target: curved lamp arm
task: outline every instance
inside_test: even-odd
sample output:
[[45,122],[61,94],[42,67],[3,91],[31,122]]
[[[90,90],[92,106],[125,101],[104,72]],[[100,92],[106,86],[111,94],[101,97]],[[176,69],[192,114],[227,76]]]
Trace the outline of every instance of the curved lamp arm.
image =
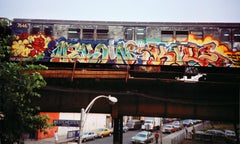
[[95,101],[100,98],[106,98],[113,103],[115,103],[119,100],[118,99],[109,95],[110,96],[100,95],[96,97],[89,103],[89,104],[84,111],[83,107],[81,110],[81,115],[80,120],[81,124],[80,122],[79,133],[79,144],[82,144],[82,139],[83,129],[86,121],[87,115],[89,112]]
[[100,95],[96,97],[89,103],[90,104],[86,107],[85,112],[86,113],[88,113],[96,100],[100,98],[105,98],[109,100],[114,103],[115,103],[119,100],[117,98],[110,96],[112,95],[107,96],[103,95]]

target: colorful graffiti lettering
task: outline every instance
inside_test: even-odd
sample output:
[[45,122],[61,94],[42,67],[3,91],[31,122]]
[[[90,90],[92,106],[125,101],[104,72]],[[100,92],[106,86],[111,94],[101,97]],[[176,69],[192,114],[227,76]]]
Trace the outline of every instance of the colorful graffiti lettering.
[[35,57],[40,55],[44,57],[40,61],[53,62],[72,62],[77,61],[81,63],[100,63],[123,64],[157,65],[173,65],[204,66],[229,67],[240,67],[240,51],[231,51],[226,45],[222,44],[217,40],[210,36],[206,37],[202,40],[196,39],[191,33],[188,37],[188,41],[182,42],[171,42],[149,41],[139,43],[131,40],[127,41],[121,40],[115,41],[111,39],[107,41],[95,41],[73,40],[69,40],[63,37],[56,39],[52,37],[48,37],[40,33],[36,35],[29,35],[26,33],[24,34],[16,35],[15,39],[12,46],[12,57]]

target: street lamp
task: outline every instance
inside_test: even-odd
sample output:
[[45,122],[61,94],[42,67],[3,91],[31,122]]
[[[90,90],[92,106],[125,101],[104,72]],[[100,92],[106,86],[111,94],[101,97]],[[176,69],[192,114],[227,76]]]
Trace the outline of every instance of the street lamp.
[[84,111],[84,108],[81,109],[80,121],[79,130],[79,144],[82,144],[82,139],[83,131],[85,120],[86,119],[85,114],[89,113],[90,110],[96,100],[100,98],[105,98],[112,102],[114,104],[119,100],[115,97],[110,96],[112,95],[107,96],[103,95],[98,95],[100,96],[95,97],[89,104]]

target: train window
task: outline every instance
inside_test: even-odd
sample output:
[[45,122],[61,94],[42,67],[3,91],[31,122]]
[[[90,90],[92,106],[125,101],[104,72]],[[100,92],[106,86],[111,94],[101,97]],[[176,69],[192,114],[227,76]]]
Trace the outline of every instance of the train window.
[[236,51],[240,51],[240,29],[234,29],[233,32],[233,49],[231,50]]
[[68,39],[80,39],[80,29],[78,28],[69,28],[68,31]]
[[43,26],[44,30],[44,34],[47,36],[52,36],[53,28],[51,25],[45,25]]
[[136,28],[136,40],[145,40],[146,38],[146,29],[144,28]]
[[42,25],[40,24],[33,24],[31,28],[31,34],[37,34],[41,31],[42,27]]
[[182,41],[186,41],[188,38],[188,31],[176,31],[176,40],[182,42]]
[[133,35],[134,37],[134,32],[133,28],[126,28],[124,33],[125,39],[126,40],[133,40],[134,39]]
[[227,29],[223,29],[222,31],[221,29],[221,35],[220,40],[222,41],[226,41],[224,42],[229,41],[231,40],[231,31]]
[[108,30],[104,29],[98,29],[97,32],[97,40],[107,40],[108,38]]
[[94,29],[83,29],[82,35],[82,39],[85,40],[94,40]]
[[236,42],[240,42],[240,30],[233,30],[233,41]]
[[162,31],[161,33],[161,37],[162,41],[166,42],[169,41],[173,41],[173,31]]
[[219,39],[220,34],[217,28],[213,28],[209,27],[210,28],[205,28],[204,31],[204,37],[210,36],[214,38]]
[[194,38],[201,39],[203,38],[203,32],[201,31],[191,31],[190,34],[192,34],[196,37]]

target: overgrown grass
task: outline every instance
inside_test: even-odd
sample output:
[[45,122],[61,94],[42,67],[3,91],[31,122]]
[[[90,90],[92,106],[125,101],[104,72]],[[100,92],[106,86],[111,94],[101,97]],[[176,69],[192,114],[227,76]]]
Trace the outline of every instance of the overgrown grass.
[[234,126],[233,124],[229,123],[216,122],[212,122],[211,124],[206,126],[206,127],[203,128],[203,132],[204,131],[211,129],[226,130],[224,129],[231,130],[235,131]]

